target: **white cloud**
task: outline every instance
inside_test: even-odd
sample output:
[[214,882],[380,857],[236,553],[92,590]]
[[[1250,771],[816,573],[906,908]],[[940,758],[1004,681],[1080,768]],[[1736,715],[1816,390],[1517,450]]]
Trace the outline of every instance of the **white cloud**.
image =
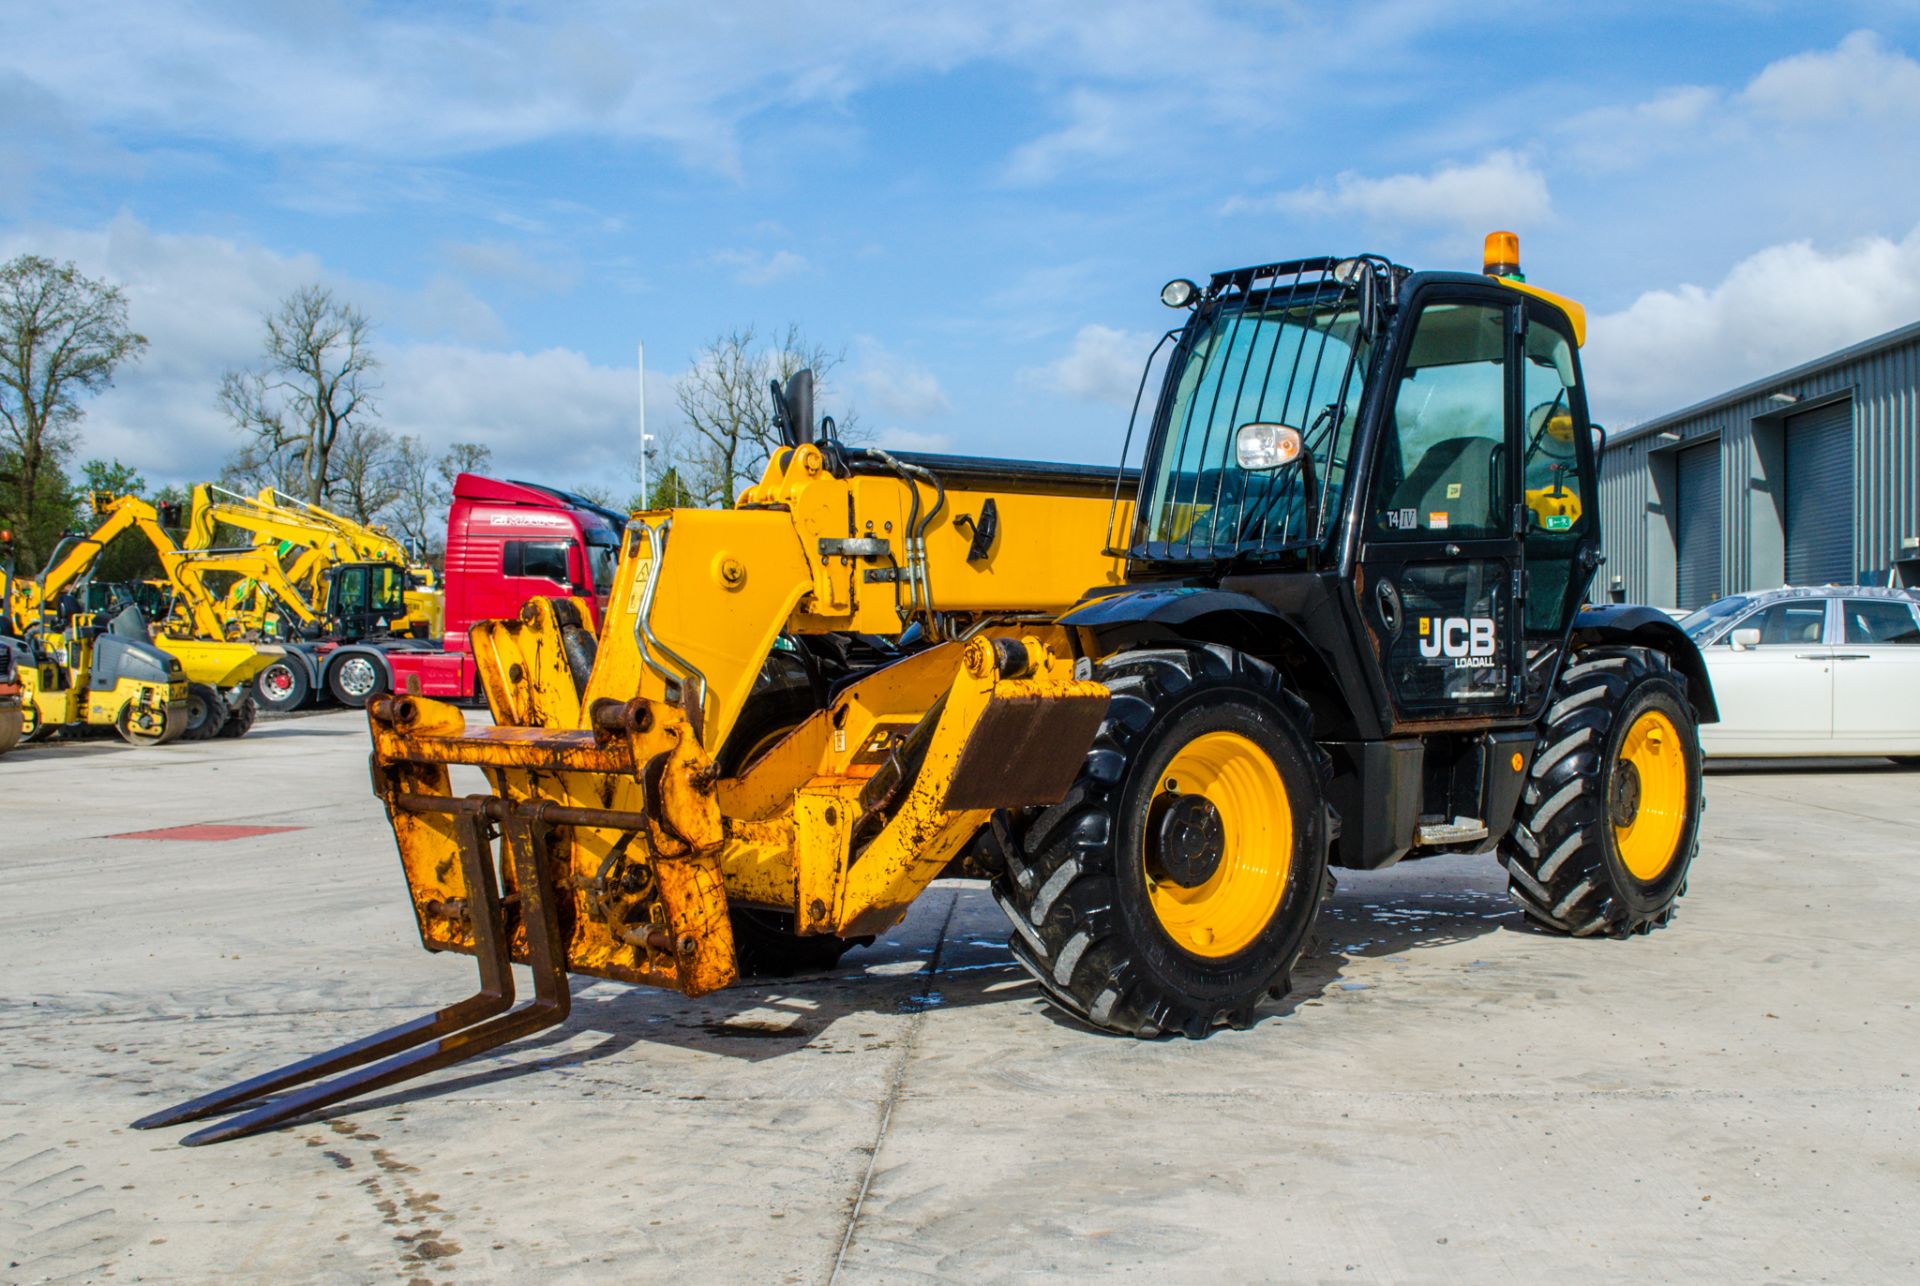
[[1087,324],[1076,335],[1067,353],[1055,362],[1022,372],[1022,379],[1032,385],[1067,394],[1078,399],[1131,407],[1140,383],[1143,366],[1157,338],[1097,324]]
[[1546,179],[1529,159],[1504,149],[1471,164],[1451,163],[1424,174],[1407,173],[1371,178],[1352,172],[1339,174],[1331,185],[1321,184],[1259,198],[1234,198],[1226,203],[1225,213],[1274,211],[1316,216],[1354,215],[1393,226],[1500,227],[1543,222],[1552,215]]
[[[756,120],[823,124],[829,133],[858,134],[845,107],[862,90],[988,61],[1032,75],[1045,98],[1059,100],[1063,123],[1019,150],[1008,177],[1031,182],[1094,162],[1123,167],[1143,153],[1188,160],[1193,129],[1275,123],[1326,84],[1343,85],[1359,68],[1374,73],[1427,31],[1452,19],[1438,0],[1386,0],[1329,18],[1304,5],[1248,9],[1217,1],[1183,6],[1175,19],[1159,0],[1117,0],[1098,6],[1033,5],[1029,0],[973,0],[969,4],[875,6],[862,0],[817,0],[799,8],[781,0],[663,0],[640,7],[620,0],[576,0],[568,5],[378,6],[363,0],[297,7],[150,0],[118,7],[106,23],[88,6],[34,5],[10,15],[0,51],[0,81],[14,73],[81,127],[313,154],[323,162],[337,154],[417,165],[424,161],[553,139],[606,138],[661,144],[696,169],[743,176],[741,132]],[[300,193],[317,201],[356,200],[352,186]],[[1275,93],[1275,68],[1286,68],[1287,92]]]
[[1745,103],[1761,114],[1792,124],[1817,125],[1875,118],[1920,124],[1920,62],[1887,47],[1880,37],[1870,31],[1857,31],[1844,38],[1834,50],[1805,52],[1771,63],[1748,84],[1743,95]]
[[1613,172],[1636,167],[1654,156],[1695,145],[1704,131],[1716,122],[1724,125],[1724,93],[1718,89],[1701,86],[1682,86],[1665,90],[1644,102],[1600,108],[1578,114],[1559,127],[1558,132],[1570,140],[1570,159],[1585,169]]
[[949,433],[909,429],[896,426],[878,428],[874,433],[874,444],[886,450],[941,452],[950,451],[954,445],[954,438]]
[[[262,341],[261,319],[292,289],[318,280],[365,309],[376,320],[376,352],[382,362],[377,400],[388,428],[418,435],[434,450],[460,439],[490,444],[500,471],[562,483],[605,477],[622,480],[637,450],[636,374],[632,369],[600,367],[578,352],[557,348],[527,354],[474,343],[395,341],[378,323],[411,318],[414,333],[460,335],[475,299],[440,277],[416,293],[395,290],[333,275],[312,255],[289,256],[219,237],[158,233],[124,213],[102,229],[39,228],[0,234],[0,260],[28,251],[74,261],[84,273],[114,281],[127,293],[131,325],[151,341],[142,360],[123,368],[113,388],[84,405],[79,458],[114,457],[142,471],[153,484],[212,478],[240,442],[216,405],[222,371],[255,361]],[[658,432],[674,419],[671,376],[653,371],[648,382],[649,421]]]
[[[600,482],[619,490],[638,452],[636,371],[598,366],[578,351],[556,348],[535,352],[503,351],[448,344],[422,344],[395,349],[388,355],[381,404],[384,421],[392,431],[415,434],[436,447],[458,440],[482,442],[493,449],[495,469],[501,474],[557,483]],[[670,413],[672,379],[655,374],[648,380],[650,432],[659,429]]]
[[858,364],[851,374],[851,380],[861,391],[873,410],[884,416],[910,420],[922,420],[950,412],[953,406],[937,377],[926,367],[892,352],[871,337],[861,336],[858,341]]
[[733,270],[734,279],[740,284],[751,287],[766,286],[809,271],[812,266],[805,257],[795,252],[783,249],[771,253],[755,250],[727,250],[718,252],[712,257],[716,263]]
[[1023,144],[1012,153],[1002,175],[1003,181],[1014,186],[1035,186],[1050,182],[1065,171],[1090,162],[1109,160],[1138,149],[1152,118],[1161,114],[1158,101],[1145,101],[1136,95],[1125,96],[1079,89],[1071,91],[1066,106],[1068,122],[1058,129]]
[[541,293],[566,293],[577,283],[578,268],[569,264],[544,261],[517,244],[499,240],[447,242],[441,249],[452,265],[467,275]]
[[1899,240],[1876,236],[1828,251],[1803,241],[1769,247],[1739,262],[1714,286],[1687,285],[1643,293],[1622,311],[1593,317],[1586,357],[1597,418],[1622,427],[1680,407],[1914,321],[1920,314],[1920,226]]

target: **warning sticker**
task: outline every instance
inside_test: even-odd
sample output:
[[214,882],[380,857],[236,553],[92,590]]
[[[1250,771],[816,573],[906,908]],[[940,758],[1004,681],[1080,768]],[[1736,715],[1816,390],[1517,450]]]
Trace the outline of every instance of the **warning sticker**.
[[1461,498],[1463,484],[1456,482],[1447,484],[1446,492],[1446,498],[1450,499],[1457,499]]
[[1433,511],[1428,514],[1428,521],[1431,529],[1446,529],[1449,525],[1449,515],[1447,511]]

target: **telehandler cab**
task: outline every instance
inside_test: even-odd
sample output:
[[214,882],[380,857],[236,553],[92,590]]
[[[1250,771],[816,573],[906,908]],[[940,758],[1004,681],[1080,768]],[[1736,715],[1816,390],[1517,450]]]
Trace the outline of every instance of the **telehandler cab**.
[[[1147,400],[1139,473],[858,449],[815,427],[807,374],[774,391],[786,442],[732,510],[635,514],[598,634],[577,600],[534,598],[516,620],[482,622],[471,631],[494,726],[470,728],[456,707],[408,693],[370,702],[373,786],[391,820],[423,945],[477,956],[481,990],[447,1009],[138,1121],[143,1128],[239,1111],[184,1142],[232,1139],[461,1059],[565,1019],[570,971],[706,994],[755,969],[820,967],[895,922],[936,876],[985,876],[1012,923],[1011,950],[1056,1005],[1094,1027],[1148,1038],[1248,1025],[1263,999],[1284,993],[1338,867],[1375,868],[1430,853],[1497,852],[1525,916],[1554,934],[1626,936],[1666,924],[1685,885],[1702,806],[1697,724],[1717,717],[1702,658],[1665,615],[1645,608],[1581,606],[1599,559],[1595,455],[1578,355],[1584,311],[1520,278],[1514,237],[1493,236],[1485,275],[1411,271],[1374,256],[1268,264],[1167,285],[1162,301],[1184,312],[1157,395]],[[492,793],[453,796],[452,765],[483,768]],[[535,999],[513,1010],[512,961],[530,965]]]

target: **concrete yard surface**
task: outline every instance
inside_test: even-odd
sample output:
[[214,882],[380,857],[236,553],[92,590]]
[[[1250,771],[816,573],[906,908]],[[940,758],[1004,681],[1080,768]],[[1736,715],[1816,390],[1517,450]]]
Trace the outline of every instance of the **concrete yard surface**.
[[[363,717],[336,713],[263,722],[246,740],[135,751],[112,741],[22,748],[0,762],[0,1281],[274,1280],[455,1282],[538,1278],[777,1282],[1024,1281],[1079,1277],[1150,1281],[1914,1280],[1920,1273],[1920,954],[1913,945],[1920,914],[1920,774],[1871,763],[1712,770],[1703,848],[1673,927],[1630,942],[1557,940],[1523,928],[1492,857],[1438,859],[1342,880],[1295,990],[1249,1031],[1146,1043],[1089,1033],[1047,1009],[1006,950],[1003,918],[982,886],[939,883],[898,928],[832,975],[749,985],[701,1001],[581,978],[566,1027],[266,1136],[186,1150],[179,1130],[131,1131],[133,1118],[443,1004],[472,990],[471,962],[419,949],[388,827],[369,792]],[[133,833],[206,824],[285,830],[132,838]]]

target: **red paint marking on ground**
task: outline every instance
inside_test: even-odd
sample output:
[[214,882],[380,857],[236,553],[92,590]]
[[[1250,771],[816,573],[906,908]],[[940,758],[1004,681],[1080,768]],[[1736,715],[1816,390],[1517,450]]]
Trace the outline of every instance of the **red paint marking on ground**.
[[216,842],[301,830],[305,827],[214,824],[193,824],[113,835],[108,838],[143,840]]

